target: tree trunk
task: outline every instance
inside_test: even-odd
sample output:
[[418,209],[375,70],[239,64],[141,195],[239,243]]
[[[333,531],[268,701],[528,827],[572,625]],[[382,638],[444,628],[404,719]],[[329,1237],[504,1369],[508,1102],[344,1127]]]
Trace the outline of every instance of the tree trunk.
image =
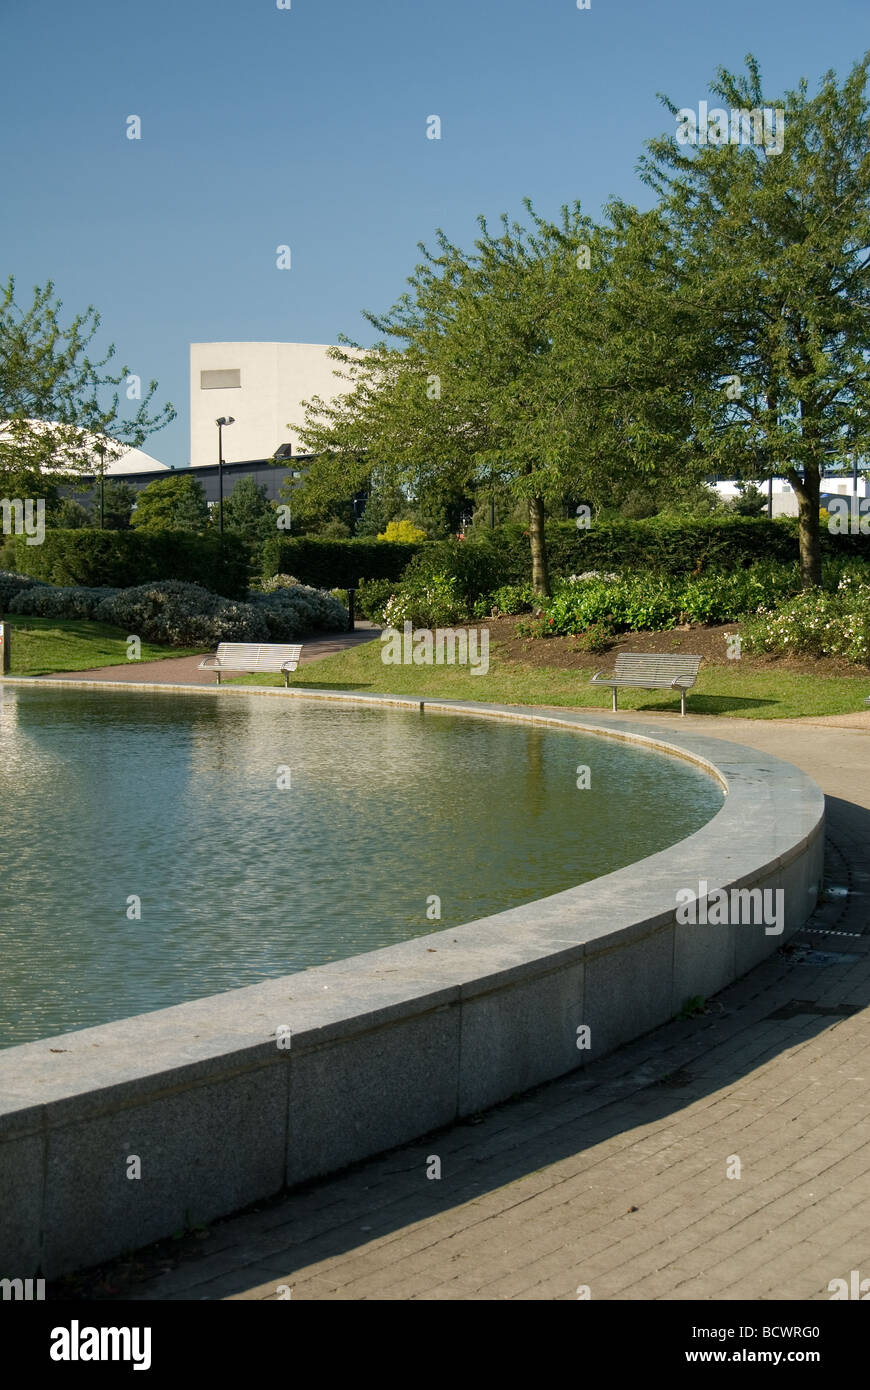
[[529,498],[529,526],[532,569],[532,587],[535,594],[541,598],[550,596],[550,585],[546,541],[544,527],[545,512],[543,498]]
[[820,489],[820,473],[817,465],[807,465],[802,478],[795,470],[788,469],[786,475],[794,490],[798,501],[798,527],[801,583],[804,590],[820,585],[822,580],[819,507]]

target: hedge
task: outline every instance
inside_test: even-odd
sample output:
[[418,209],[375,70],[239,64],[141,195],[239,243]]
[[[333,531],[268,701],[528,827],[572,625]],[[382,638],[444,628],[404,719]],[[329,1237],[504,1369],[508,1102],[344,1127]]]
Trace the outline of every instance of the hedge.
[[[579,530],[573,522],[548,521],[546,532],[551,577],[559,577],[591,570],[637,569],[687,573],[742,568],[762,560],[791,564],[798,560],[797,518],[737,518],[655,518],[592,523],[588,530]],[[530,579],[531,567],[528,533],[514,525],[484,534],[503,556],[503,583],[524,583]],[[870,536],[832,535],[823,527],[821,534],[822,556],[870,560]]]
[[[798,557],[797,518],[768,519],[733,516],[720,518],[656,518],[593,523],[588,530],[579,530],[573,521],[548,521],[546,531],[550,574],[554,579],[592,570],[641,570],[665,573],[699,574],[743,568],[765,560],[794,565]],[[271,537],[263,546],[264,578],[283,572],[321,589],[357,587],[360,581],[398,581],[412,560],[410,576],[440,573],[455,577],[464,598],[470,602],[502,585],[524,585],[531,580],[531,563],[528,532],[515,524],[490,530],[480,529],[463,541],[400,543],[362,539],[330,540],[313,537]],[[822,557],[870,560],[870,536],[832,535],[823,527],[821,535]]]
[[352,539],[328,539],[313,537],[273,537],[265,542],[263,549],[263,576],[267,579],[279,573],[291,574],[304,583],[320,589],[337,589],[357,588],[361,579],[378,579],[397,580],[411,560],[429,543],[390,542],[366,538]]
[[172,579],[196,583],[228,598],[244,598],[247,591],[250,561],[249,547],[236,535],[199,534],[176,530],[130,530],[114,531],[83,528],[48,530],[41,545],[26,545],[26,536],[10,536],[3,551],[7,568],[52,584],[67,586],[127,588],[158,580]]

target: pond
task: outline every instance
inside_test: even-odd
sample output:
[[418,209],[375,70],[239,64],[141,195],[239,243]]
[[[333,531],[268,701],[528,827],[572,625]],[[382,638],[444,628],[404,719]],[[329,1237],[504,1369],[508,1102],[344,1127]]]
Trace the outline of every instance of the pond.
[[684,760],[593,735],[464,716],[272,697],[57,689],[46,684],[30,689],[8,686],[0,690],[0,798],[3,826],[3,868],[0,892],[0,1047],[114,1020],[262,981],[450,927],[569,888],[665,848],[701,828],[721,807],[724,793],[714,780]]

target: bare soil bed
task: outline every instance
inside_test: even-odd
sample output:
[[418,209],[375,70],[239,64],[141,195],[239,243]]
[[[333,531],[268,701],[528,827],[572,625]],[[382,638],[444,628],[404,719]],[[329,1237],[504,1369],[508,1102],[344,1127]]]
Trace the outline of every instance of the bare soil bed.
[[[661,631],[628,632],[618,635],[602,652],[590,653],[579,648],[577,636],[532,638],[516,636],[517,624],[532,619],[512,616],[485,619],[494,649],[501,658],[528,666],[567,669],[607,668],[618,651],[637,652],[688,653],[702,656],[709,665],[729,665],[727,635],[739,634],[740,626],[737,622],[717,625],[689,624]],[[844,676],[865,674],[868,668],[834,657],[755,655],[743,651],[740,658],[741,669],[801,674]]]

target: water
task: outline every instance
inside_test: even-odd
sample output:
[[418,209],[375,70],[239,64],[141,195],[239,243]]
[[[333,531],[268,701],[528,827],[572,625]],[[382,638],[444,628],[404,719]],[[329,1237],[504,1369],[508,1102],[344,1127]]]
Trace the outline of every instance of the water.
[[[2,877],[0,881],[0,1047],[101,1023],[272,978],[455,925],[573,886],[660,850],[702,826],[722,805],[720,787],[690,764],[594,736],[452,716],[271,698],[60,690],[46,685],[34,690],[8,687],[0,692],[0,806],[2,810]],[[577,764],[591,767],[591,789],[577,789]],[[426,917],[432,894],[441,897],[441,920]]]

